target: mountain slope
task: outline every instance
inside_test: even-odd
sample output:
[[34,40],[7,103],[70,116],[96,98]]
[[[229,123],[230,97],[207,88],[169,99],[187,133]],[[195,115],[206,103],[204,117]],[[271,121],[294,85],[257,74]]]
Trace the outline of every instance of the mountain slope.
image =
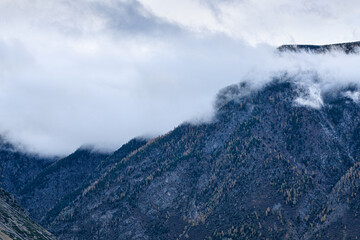
[[49,165],[57,159],[54,158],[45,158],[30,154],[21,152],[17,149],[11,144],[7,142],[0,137],[0,182],[2,188],[16,196],[18,196],[19,191],[33,178]]
[[42,171],[31,181],[26,184],[19,194],[20,202],[23,207],[29,211],[31,217],[37,221],[40,221],[42,217],[46,215],[47,212],[53,208],[58,200],[75,190],[84,182],[100,163],[102,159],[106,158],[109,154],[95,152],[90,149],[83,148],[78,150],[72,154],[55,162]]
[[[196,125],[184,124],[164,136],[154,139],[125,157],[116,153],[108,158],[115,164],[94,181],[52,220],[43,223],[61,239],[166,239],[222,239],[226,237],[234,239],[276,239],[280,238],[299,239],[337,239],[346,235],[348,231],[336,232],[325,230],[340,221],[344,222],[344,228],[352,221],[358,221],[358,209],[348,214],[354,194],[359,194],[357,183],[359,176],[353,173],[359,160],[360,104],[348,96],[358,90],[354,87],[323,93],[320,103],[313,99],[312,92],[286,75],[273,81],[262,89],[254,91],[249,89],[247,84],[235,85],[222,90],[218,97],[216,118],[213,122]],[[352,180],[351,189],[337,194],[343,183],[349,184],[347,177]],[[353,235],[360,235],[360,229],[355,226],[351,229]],[[307,106],[308,102],[315,101],[312,107]]]
[[[80,185],[79,183],[79,187],[73,190],[58,200],[52,209],[45,214],[42,218],[41,223],[45,224],[51,221],[70,203],[75,200],[80,195],[81,195],[85,188],[94,181],[95,181],[111,167],[111,166],[116,163],[112,161],[117,159],[115,159],[108,157],[102,158],[96,167]],[[121,158],[125,157],[138,148],[146,144],[147,140],[139,138],[136,138],[131,140],[118,149],[114,154],[121,156]],[[33,201],[33,199],[30,200]]]
[[[24,187],[15,192],[21,204],[30,214],[32,218],[39,222],[44,221],[48,221],[72,201],[93,181],[99,177],[113,164],[112,159],[108,157],[111,153],[103,153],[95,151],[90,148],[80,148],[72,154],[67,157],[58,160],[49,166],[45,168],[33,179],[25,184]],[[116,151],[116,155],[124,157],[133,151],[145,144],[148,140],[140,139],[133,139]]]
[[11,196],[2,189],[0,189],[0,238],[6,240],[12,239],[16,240],[27,239],[40,239],[47,240],[56,239],[50,233],[40,226],[33,222],[17,204],[12,196]]

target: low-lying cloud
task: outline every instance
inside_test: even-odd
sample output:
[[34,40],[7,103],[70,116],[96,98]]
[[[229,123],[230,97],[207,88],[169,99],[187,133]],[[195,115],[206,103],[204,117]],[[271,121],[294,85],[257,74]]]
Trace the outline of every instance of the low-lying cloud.
[[[22,144],[28,151],[51,155],[61,155],[70,153],[83,144],[95,144],[103,148],[115,149],[133,137],[144,135],[155,135],[165,133],[184,121],[194,119],[205,119],[211,117],[216,94],[222,87],[243,81],[250,81],[255,86],[260,87],[278,73],[286,71],[296,76],[300,82],[314,84],[308,72],[316,72],[321,80],[316,86],[319,90],[332,88],[341,84],[358,83],[360,78],[357,68],[360,59],[359,55],[348,55],[337,53],[318,55],[288,53],[280,54],[270,44],[261,44],[254,47],[249,42],[232,37],[223,32],[206,31],[201,33],[176,22],[160,17],[136,1],[94,1],[49,1],[45,3],[22,1],[17,6],[9,1],[0,4],[0,12],[8,21],[0,21],[0,29],[3,34],[0,38],[0,132],[12,141]],[[215,2],[207,2],[214,7]]]

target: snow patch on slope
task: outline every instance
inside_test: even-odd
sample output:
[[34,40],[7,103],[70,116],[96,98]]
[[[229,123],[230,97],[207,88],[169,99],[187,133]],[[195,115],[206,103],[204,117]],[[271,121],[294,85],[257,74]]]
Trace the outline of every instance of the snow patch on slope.
[[323,100],[321,96],[321,90],[318,84],[312,84],[308,85],[302,85],[301,88],[299,95],[294,101],[295,105],[301,106],[305,106],[310,107],[315,109],[319,109],[324,105]]

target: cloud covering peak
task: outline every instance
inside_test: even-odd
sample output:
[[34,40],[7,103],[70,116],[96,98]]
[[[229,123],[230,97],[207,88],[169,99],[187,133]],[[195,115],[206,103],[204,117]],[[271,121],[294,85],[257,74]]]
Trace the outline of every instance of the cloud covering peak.
[[[307,24],[314,31],[308,20],[298,26],[292,18],[297,7],[299,20],[306,16],[315,19],[324,19],[318,23],[327,24],[333,17],[342,19],[340,25],[347,27],[338,31],[338,41],[357,37],[357,24],[346,24],[347,20],[333,7],[339,4],[332,1],[323,9],[307,1],[292,4],[288,1],[273,2],[235,1],[228,0],[218,1],[201,0],[195,1],[134,1],[96,0],[68,1],[64,0],[34,1],[21,0],[15,1],[5,0],[0,2],[0,125],[0,132],[11,140],[25,145],[28,150],[45,154],[67,154],[84,144],[95,144],[114,149],[131,138],[141,135],[154,135],[164,133],[186,120],[211,116],[216,93],[225,86],[243,81],[252,81],[254,85],[260,86],[278,72],[287,71],[292,73],[316,71],[323,80],[318,87],[322,89],[338,83],[339,79],[345,83],[357,81],[359,74],[355,71],[360,57],[336,53],[316,56],[304,53],[279,54],[273,46],[280,42],[303,41],[301,29]],[[335,40],[333,32],[324,36],[330,41]],[[262,18],[254,19],[268,9],[269,13]],[[308,34],[308,41],[314,39],[316,35]],[[283,20],[291,15],[290,22]],[[353,6],[349,14],[355,11]],[[354,15],[355,23],[359,23]],[[285,9],[285,14],[279,13]]]

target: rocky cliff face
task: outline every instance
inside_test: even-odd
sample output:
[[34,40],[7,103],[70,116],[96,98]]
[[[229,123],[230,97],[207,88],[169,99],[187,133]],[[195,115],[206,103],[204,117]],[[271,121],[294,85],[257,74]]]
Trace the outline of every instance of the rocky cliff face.
[[30,219],[20,207],[16,202],[13,197],[2,189],[0,189],[0,239],[9,240],[13,239],[16,240],[28,239],[51,240],[55,240],[55,237],[43,228]]
[[262,89],[250,90],[248,84],[234,85],[221,91],[216,104],[217,112],[214,122],[195,125],[184,124],[165,135],[150,141],[127,155],[116,152],[107,158],[112,164],[100,175],[51,219],[42,222],[61,239],[227,239],[276,239],[280,238],[297,239],[336,239],[344,237],[352,238],[360,234],[360,228],[351,223],[359,221],[359,210],[357,202],[359,177],[358,164],[360,157],[360,105],[356,96],[358,89],[353,86],[317,94],[285,75],[274,80]]

